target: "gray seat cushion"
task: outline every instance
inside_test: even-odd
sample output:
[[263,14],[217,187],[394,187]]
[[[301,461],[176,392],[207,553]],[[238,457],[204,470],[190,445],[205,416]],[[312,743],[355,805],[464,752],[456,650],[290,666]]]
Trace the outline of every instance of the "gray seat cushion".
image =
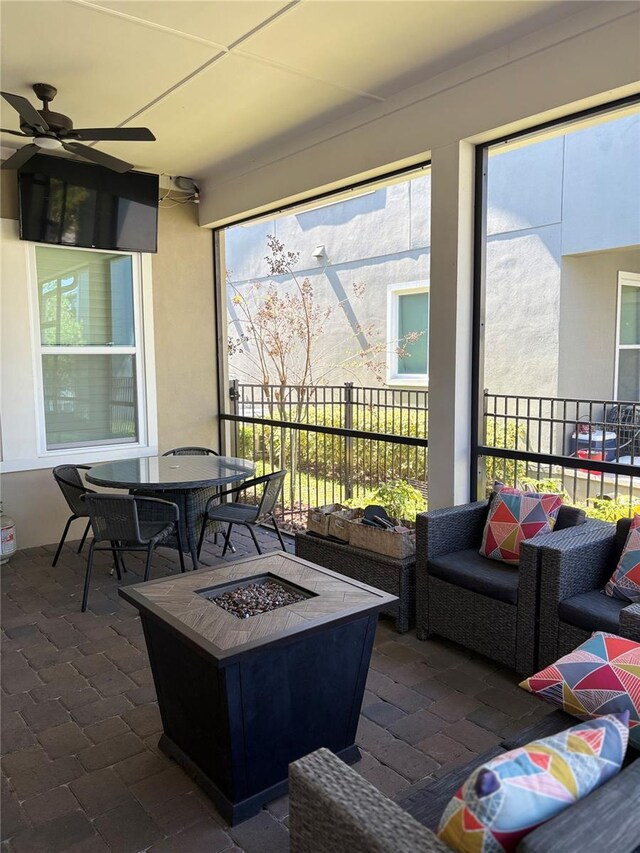
[[451,553],[429,560],[428,569],[429,574],[452,584],[503,602],[517,605],[519,577],[518,568],[505,565],[480,555],[477,549],[474,548]]
[[584,853],[637,853],[640,822],[637,803],[640,797],[640,761],[636,761],[585,797],[525,836],[517,846],[517,853]]
[[478,756],[474,756],[469,762],[454,768],[444,775],[436,779],[429,779],[415,786],[410,794],[400,794],[396,800],[397,804],[419,822],[431,830],[436,831],[442,814],[452,797],[473,771],[480,765],[491,760],[505,751],[498,745]]
[[586,522],[586,515],[585,510],[569,505],[562,505],[558,513],[556,522],[554,526],[554,530],[560,530],[573,527],[582,524]]
[[219,505],[213,505],[208,512],[208,518],[215,520],[232,523],[250,523],[255,521],[258,515],[258,507],[254,505],[248,505],[240,503],[226,503]]
[[600,590],[592,590],[572,597],[560,602],[558,610],[560,621],[588,631],[600,630],[615,633],[619,633],[619,624],[620,612],[629,602],[624,601],[605,595]]
[[[625,518],[623,519],[619,519],[616,525],[616,535],[615,558],[615,562],[617,563],[620,557],[629,534],[632,520],[631,518]],[[612,574],[615,567],[614,565],[612,568]]]

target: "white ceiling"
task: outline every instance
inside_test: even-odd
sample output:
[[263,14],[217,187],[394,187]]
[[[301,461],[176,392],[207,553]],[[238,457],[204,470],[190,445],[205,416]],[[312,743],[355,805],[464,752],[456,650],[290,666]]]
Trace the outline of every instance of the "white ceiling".
[[[39,106],[30,88],[34,82],[47,82],[59,88],[52,109],[69,115],[77,127],[114,126],[148,126],[158,138],[155,143],[100,143],[100,148],[145,170],[198,177],[244,159],[248,164],[290,141],[371,104],[383,102],[402,90],[577,12],[586,4],[556,0],[448,0],[295,0],[286,3],[275,0],[117,0],[1,0],[1,89],[23,95]],[[18,129],[18,116],[3,100],[0,115],[3,128]],[[19,148],[22,140],[2,133],[2,147]]]

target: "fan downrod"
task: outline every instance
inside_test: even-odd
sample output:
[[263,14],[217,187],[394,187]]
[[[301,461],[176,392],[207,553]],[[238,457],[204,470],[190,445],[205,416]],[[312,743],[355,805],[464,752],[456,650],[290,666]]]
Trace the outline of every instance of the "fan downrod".
[[57,93],[57,89],[53,86],[49,84],[39,83],[35,83],[32,87],[37,98],[42,101],[45,106],[54,99]]

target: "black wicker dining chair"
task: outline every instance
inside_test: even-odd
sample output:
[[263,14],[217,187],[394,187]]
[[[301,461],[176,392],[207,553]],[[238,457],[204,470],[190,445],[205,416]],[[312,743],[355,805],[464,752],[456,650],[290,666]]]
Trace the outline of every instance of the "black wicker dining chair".
[[199,455],[206,456],[206,455],[219,456],[217,452],[209,448],[194,446],[186,446],[182,447],[174,448],[165,452],[163,456]]
[[[287,471],[282,470],[245,482],[239,486],[215,495],[207,502],[197,552],[199,558],[205,536],[207,521],[216,521],[228,524],[222,555],[224,556],[229,546],[231,531],[234,524],[247,526],[259,555],[262,552],[253,528],[268,519],[272,520],[283,551],[286,548],[276,521],[274,513],[275,506],[283,486]],[[239,502],[240,493],[264,484],[264,488],[258,505]],[[214,503],[227,495],[235,495],[235,501],[228,503]]]
[[[89,519],[89,514],[86,506],[80,498],[86,493],[94,493],[94,490],[87,488],[80,475],[80,470],[89,470],[91,466],[77,465],[61,465],[54,468],[52,473],[72,513],[67,521],[51,566],[56,566],[71,524],[74,520],[82,518]],[[88,519],[77,553],[81,552],[91,525]]]
[[[185,446],[171,449],[167,451],[163,454],[164,457],[173,456],[197,455],[202,456],[219,456],[220,454],[210,448],[197,446]],[[219,530],[214,526],[211,530],[214,536],[214,544],[217,544]],[[211,490],[203,490],[202,491],[203,494]],[[188,519],[183,519],[184,523],[188,523]],[[216,495],[218,492],[218,487],[215,487]],[[194,498],[192,493],[192,503]]]
[[[185,573],[185,566],[179,524],[179,509],[175,504],[161,499],[118,494],[114,495],[87,493],[83,498],[89,517],[94,536],[89,550],[81,610],[86,611],[89,587],[95,550],[112,551],[117,578],[121,580],[119,553],[126,551],[147,551],[144,575],[144,582],[149,579],[152,554],[155,548],[160,545],[173,533],[177,539],[181,572]],[[153,510],[154,521],[146,521],[140,517],[139,510]],[[101,548],[98,542],[108,542]]]

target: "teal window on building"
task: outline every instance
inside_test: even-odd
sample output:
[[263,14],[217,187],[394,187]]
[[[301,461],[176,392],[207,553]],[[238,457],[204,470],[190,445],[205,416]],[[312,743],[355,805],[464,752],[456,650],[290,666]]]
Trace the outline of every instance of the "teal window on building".
[[427,333],[429,317],[429,291],[414,293],[402,294],[398,295],[398,336],[399,346],[405,355],[398,355],[398,374],[428,374],[428,346]]
[[428,285],[424,282],[412,282],[407,284],[393,285],[388,292],[388,332],[389,338],[388,381],[397,384],[426,384],[428,377],[428,368],[430,295]]

